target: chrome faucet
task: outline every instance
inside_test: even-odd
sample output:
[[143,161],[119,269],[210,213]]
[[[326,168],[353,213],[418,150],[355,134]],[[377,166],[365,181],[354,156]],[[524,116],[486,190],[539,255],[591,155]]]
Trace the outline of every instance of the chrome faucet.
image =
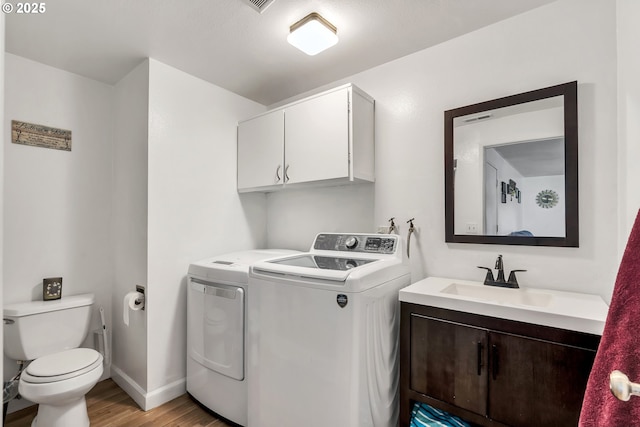
[[491,268],[486,267],[478,266],[478,268],[488,270],[484,281],[484,285],[493,286],[512,288],[519,288],[515,272],[524,272],[527,270],[513,270],[510,272],[508,280],[505,280],[504,271],[503,256],[499,255],[496,260],[494,269],[498,270],[497,278],[494,279],[493,273]]

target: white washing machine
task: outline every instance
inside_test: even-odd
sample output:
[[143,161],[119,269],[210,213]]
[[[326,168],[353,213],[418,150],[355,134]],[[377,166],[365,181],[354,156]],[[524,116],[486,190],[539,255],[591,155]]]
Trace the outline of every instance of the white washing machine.
[[310,252],[256,263],[250,268],[249,281],[252,295],[249,304],[249,426],[254,427],[369,427],[395,427],[398,421],[399,345],[399,290],[410,284],[410,272],[399,237],[395,235],[380,235],[323,233],[316,236]]
[[247,382],[245,353],[247,334],[246,326],[247,304],[249,299],[248,280],[249,266],[254,262],[300,252],[287,250],[250,250],[232,253],[196,262],[190,265],[188,273],[187,324],[187,372],[186,387],[188,392],[203,405],[225,418],[243,426],[247,426]]

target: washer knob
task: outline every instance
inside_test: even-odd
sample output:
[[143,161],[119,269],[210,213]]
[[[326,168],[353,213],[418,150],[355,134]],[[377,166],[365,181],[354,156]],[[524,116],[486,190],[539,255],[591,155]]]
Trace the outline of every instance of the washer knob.
[[358,243],[358,239],[356,237],[352,236],[350,236],[345,242],[345,246],[349,249],[353,249],[357,247]]

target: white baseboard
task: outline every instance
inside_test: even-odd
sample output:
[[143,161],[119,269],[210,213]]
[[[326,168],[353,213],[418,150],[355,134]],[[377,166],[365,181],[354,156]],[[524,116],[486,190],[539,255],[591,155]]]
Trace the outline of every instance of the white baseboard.
[[147,392],[129,376],[116,366],[111,364],[111,376],[115,383],[123,389],[136,403],[139,407],[145,411],[155,408],[186,393],[186,377],[178,380],[150,392]]
[[150,410],[174,399],[186,393],[186,378],[182,378],[178,380],[152,391],[146,394],[146,406],[145,410]]
[[115,383],[127,393],[138,405],[141,409],[145,410],[146,402],[146,393],[144,389],[118,367],[112,363],[111,366],[111,376]]

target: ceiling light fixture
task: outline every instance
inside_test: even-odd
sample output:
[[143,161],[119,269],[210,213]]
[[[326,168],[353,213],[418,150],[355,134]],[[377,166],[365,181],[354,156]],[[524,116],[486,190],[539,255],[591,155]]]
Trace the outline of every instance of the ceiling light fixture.
[[290,26],[290,33],[286,40],[291,44],[305,53],[312,56],[317,54],[334,45],[338,42],[337,28],[317,13],[313,12]]

